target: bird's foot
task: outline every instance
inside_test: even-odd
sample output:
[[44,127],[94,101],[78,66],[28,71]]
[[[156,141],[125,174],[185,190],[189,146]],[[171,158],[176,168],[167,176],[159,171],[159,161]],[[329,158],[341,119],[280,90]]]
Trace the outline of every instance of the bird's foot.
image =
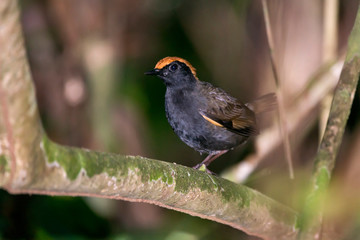
[[192,168],[200,171],[203,171],[211,175],[216,175],[216,174],[208,169],[205,164],[201,163],[200,163],[196,165]]
[[204,171],[205,168],[206,170],[206,168],[205,164],[201,163],[198,164],[192,167],[193,169],[198,170]]

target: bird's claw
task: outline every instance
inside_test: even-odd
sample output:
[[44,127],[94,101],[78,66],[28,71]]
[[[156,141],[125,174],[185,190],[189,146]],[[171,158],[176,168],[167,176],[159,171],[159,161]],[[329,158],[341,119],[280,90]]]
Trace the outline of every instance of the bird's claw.
[[216,174],[208,169],[205,164],[201,163],[200,163],[196,165],[192,168],[200,171],[203,171],[211,175],[215,175],[216,177]]

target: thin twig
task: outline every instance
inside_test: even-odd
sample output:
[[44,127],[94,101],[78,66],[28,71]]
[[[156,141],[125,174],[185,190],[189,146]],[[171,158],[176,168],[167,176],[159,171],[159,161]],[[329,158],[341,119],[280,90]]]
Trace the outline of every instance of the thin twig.
[[279,126],[280,132],[283,138],[284,148],[284,153],[288,163],[290,179],[294,179],[294,173],[293,169],[291,151],[287,123],[285,116],[284,98],[281,89],[281,83],[278,74],[274,54],[274,45],[272,33],[270,23],[268,8],[266,0],[262,0],[263,11],[266,30],[269,48],[271,65],[277,89],[278,104]]

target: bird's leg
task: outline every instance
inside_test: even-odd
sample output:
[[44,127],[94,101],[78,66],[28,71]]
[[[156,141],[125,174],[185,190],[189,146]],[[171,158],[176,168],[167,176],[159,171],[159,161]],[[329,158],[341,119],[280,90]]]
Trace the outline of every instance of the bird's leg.
[[199,169],[202,165],[208,166],[204,164],[206,163],[204,162],[208,162],[209,160],[210,159],[216,155],[210,154],[202,161],[202,162],[194,166],[193,169],[197,169],[195,170]]
[[216,154],[209,154],[202,162],[198,164],[193,167],[194,169],[198,169],[203,165],[205,165],[205,168],[207,172],[209,171],[206,167],[212,162],[219,157],[229,151],[227,150],[223,150],[221,151]]

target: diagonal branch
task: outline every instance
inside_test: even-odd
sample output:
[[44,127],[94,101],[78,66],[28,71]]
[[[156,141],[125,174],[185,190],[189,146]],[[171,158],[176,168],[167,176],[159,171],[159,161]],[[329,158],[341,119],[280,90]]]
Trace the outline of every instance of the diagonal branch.
[[360,47],[359,43],[360,35],[360,7],[359,7],[353,29],[349,38],[347,54],[339,82],[335,90],[329,115],[326,128],[315,160],[314,171],[312,179],[310,192],[307,198],[300,222],[299,221],[302,232],[309,232],[313,234],[321,234],[321,228],[323,212],[324,199],[330,181],[331,175],[342,139],[350,112],[358,81],[360,69]]

